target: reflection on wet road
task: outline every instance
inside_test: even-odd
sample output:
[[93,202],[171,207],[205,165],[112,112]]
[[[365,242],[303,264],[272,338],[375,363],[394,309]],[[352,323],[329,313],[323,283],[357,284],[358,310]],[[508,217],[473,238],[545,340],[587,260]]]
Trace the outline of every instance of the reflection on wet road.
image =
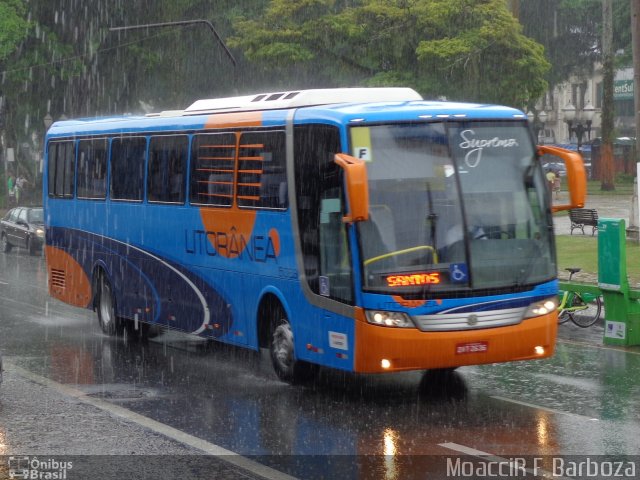
[[404,478],[412,469],[423,468],[418,462],[406,462],[407,456],[440,454],[451,455],[466,448],[501,456],[575,454],[637,454],[640,434],[640,351],[616,350],[565,342],[559,344],[555,357],[544,361],[462,368],[450,375],[411,373],[389,376],[358,376],[323,370],[316,383],[295,387],[278,382],[266,355],[225,346],[177,333],[166,333],[146,344],[103,336],[92,312],[65,305],[47,297],[45,265],[42,257],[30,257],[19,251],[0,255],[0,348],[13,363],[29,371],[81,391],[89,397],[102,399],[244,456],[250,456],[300,478],[336,478],[334,468],[345,469],[346,462],[325,460],[336,456],[369,455],[351,465],[341,478]]

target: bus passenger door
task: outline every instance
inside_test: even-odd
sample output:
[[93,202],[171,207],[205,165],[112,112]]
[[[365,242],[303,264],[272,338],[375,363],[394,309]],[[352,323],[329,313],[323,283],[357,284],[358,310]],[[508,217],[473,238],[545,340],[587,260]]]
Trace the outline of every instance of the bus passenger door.
[[324,192],[324,198],[322,198],[319,218],[320,250],[319,294],[349,304],[353,302],[352,285],[352,273],[350,256],[347,237],[346,224],[342,221],[343,217],[339,188],[334,188]]
[[[333,126],[308,124],[295,127],[294,135],[295,177],[298,224],[302,262],[304,273],[303,280],[306,284],[308,294],[304,301],[311,304],[308,311],[294,322],[294,333],[302,344],[316,346],[325,352],[322,363],[344,368],[335,362],[348,362],[349,355],[331,355],[330,348],[332,343],[331,336],[337,338],[332,344],[340,344],[340,339],[344,339],[345,346],[353,331],[353,319],[338,312],[347,310],[343,305],[353,305],[354,295],[352,265],[348,237],[348,228],[344,221],[343,178],[341,169],[334,161],[335,154],[341,150],[339,129]],[[308,353],[310,361],[316,360],[315,353]]]

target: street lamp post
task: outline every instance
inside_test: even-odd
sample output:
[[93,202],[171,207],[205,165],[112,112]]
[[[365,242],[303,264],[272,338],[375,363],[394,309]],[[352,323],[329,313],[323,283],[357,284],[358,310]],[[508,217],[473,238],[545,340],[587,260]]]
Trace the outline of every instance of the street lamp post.
[[[42,145],[42,152],[39,152],[38,154],[36,171],[34,177],[37,178],[38,170],[41,174],[43,169],[44,153],[44,145]],[[45,137],[47,132],[53,123],[53,118],[49,112],[43,117],[43,123],[45,127]]]
[[43,121],[45,128],[46,132],[50,128],[53,122],[53,119],[50,113],[47,113],[43,119]]
[[591,128],[595,110],[590,101],[589,101],[581,111],[576,109],[570,102],[562,109],[564,115],[564,119],[568,126],[569,132],[569,139],[571,139],[572,134],[576,134],[577,144],[577,150],[579,154],[581,151],[581,147],[584,134],[586,133],[589,140],[590,140]]
[[[540,142],[540,132],[544,132],[545,123],[548,115],[544,110],[534,113],[530,111],[526,114],[532,126],[535,136],[536,142]],[[543,138],[541,144],[544,144],[544,133]]]

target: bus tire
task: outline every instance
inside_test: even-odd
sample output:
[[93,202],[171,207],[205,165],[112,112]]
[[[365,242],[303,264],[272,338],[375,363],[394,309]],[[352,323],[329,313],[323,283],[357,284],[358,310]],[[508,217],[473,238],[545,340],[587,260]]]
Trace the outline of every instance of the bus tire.
[[457,367],[450,368],[434,369],[425,371],[419,385],[419,392],[427,398],[433,400],[437,399],[440,400],[445,399],[455,401],[467,399],[468,389],[463,377],[455,371]]
[[101,328],[104,333],[110,336],[114,336],[122,333],[123,329],[122,321],[116,315],[116,301],[110,281],[103,272],[99,278],[97,284],[96,301],[98,321]]
[[300,383],[309,380],[314,377],[317,370],[316,366],[299,360],[296,361],[293,331],[285,313],[283,308],[280,306],[274,309],[270,325],[269,346],[269,350],[274,370],[279,379],[287,383],[294,384]]

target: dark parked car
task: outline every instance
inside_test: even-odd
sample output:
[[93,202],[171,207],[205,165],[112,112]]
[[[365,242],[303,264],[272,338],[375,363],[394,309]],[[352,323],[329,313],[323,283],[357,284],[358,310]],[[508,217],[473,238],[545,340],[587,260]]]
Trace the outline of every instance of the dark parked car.
[[9,211],[0,222],[0,247],[3,252],[9,252],[13,246],[25,247],[32,255],[41,250],[44,242],[44,232],[43,211],[43,207],[16,207]]

